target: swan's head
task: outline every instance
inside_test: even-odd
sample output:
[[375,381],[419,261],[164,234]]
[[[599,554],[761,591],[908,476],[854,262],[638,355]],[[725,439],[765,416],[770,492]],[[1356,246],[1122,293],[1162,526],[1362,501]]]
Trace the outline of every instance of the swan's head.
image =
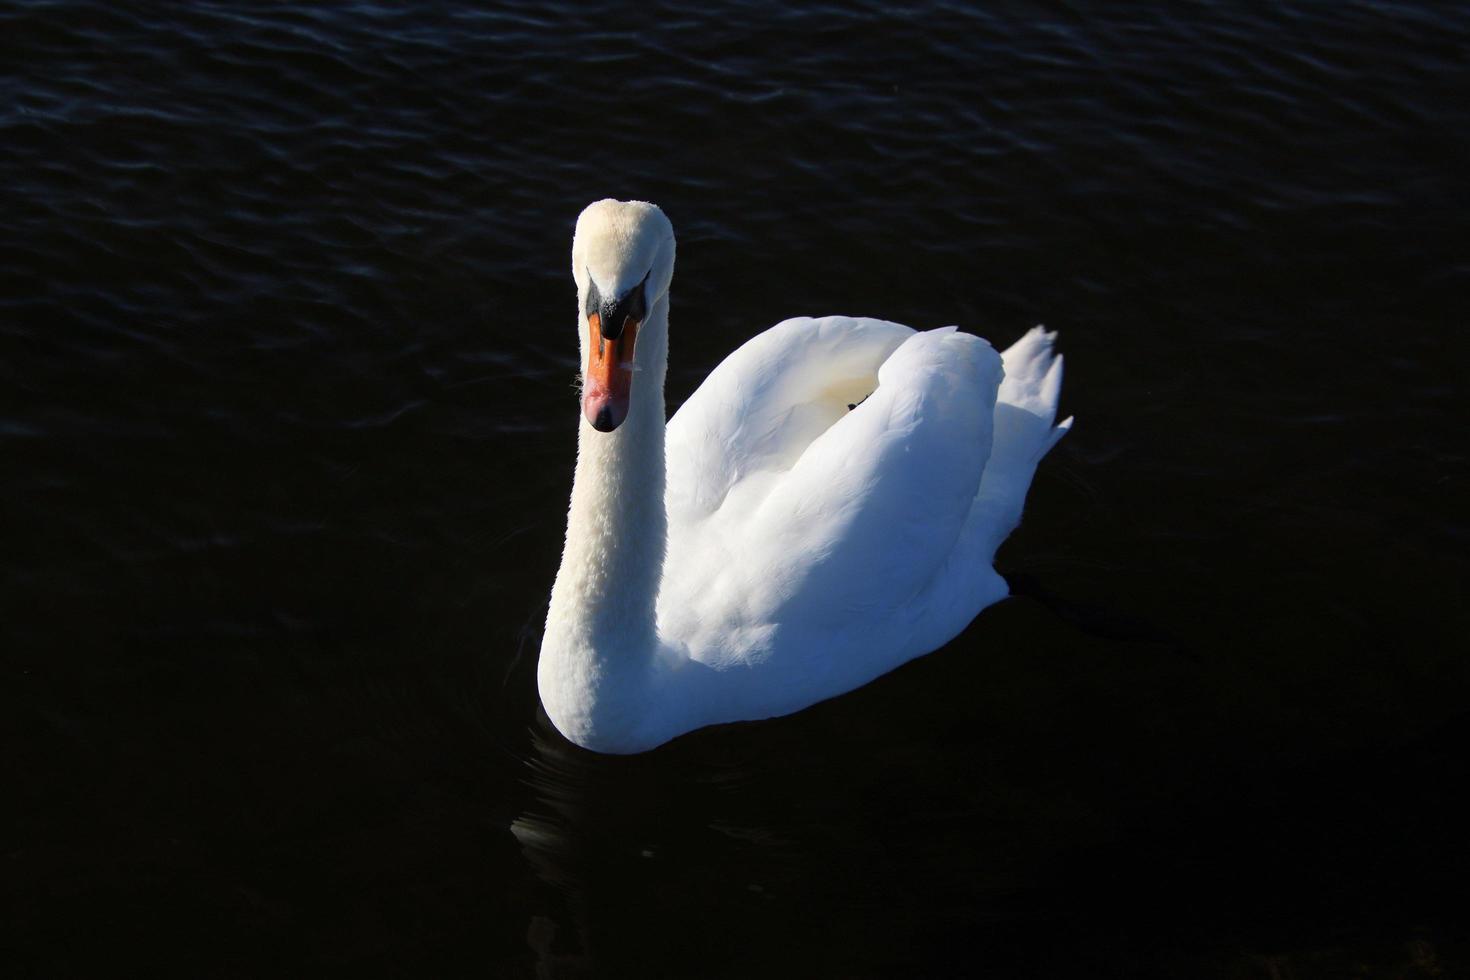
[[589,205],[578,217],[572,251],[573,274],[578,287],[583,365],[582,411],[590,424],[601,433],[613,431],[627,417],[637,363],[638,335],[651,309],[667,295],[673,272],[675,243],[671,224],[660,209],[651,203],[606,199]]

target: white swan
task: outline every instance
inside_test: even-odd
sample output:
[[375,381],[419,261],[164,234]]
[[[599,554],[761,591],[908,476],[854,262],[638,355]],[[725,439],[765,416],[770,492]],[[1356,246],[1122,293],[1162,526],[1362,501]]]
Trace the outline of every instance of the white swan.
[[584,373],[578,454],[562,563],[553,588],[538,668],[539,693],[550,720],[569,741],[600,752],[637,753],[704,725],[784,715],[856,687],[948,641],[1008,589],[991,565],[996,548],[1016,524],[1037,463],[1071,424],[1053,426],[1063,358],[1051,354],[1053,335],[1036,328],[1000,356],[983,339],[947,328],[922,332],[881,320],[835,316],[786,320],[749,341],[718,366],[666,426],[663,392],[668,350],[668,295],[676,254],[672,226],[654,204],[605,200],[590,205],[578,218],[572,252]]

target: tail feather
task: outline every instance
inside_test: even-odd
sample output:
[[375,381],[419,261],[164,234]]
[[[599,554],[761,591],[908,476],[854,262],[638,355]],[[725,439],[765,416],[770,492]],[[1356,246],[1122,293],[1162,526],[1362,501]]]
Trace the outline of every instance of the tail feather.
[[1056,334],[1036,326],[1002,354],[1005,376],[997,394],[992,450],[966,527],[987,562],[993,559],[994,551],[1019,522],[1026,495],[1039,460],[1071,429],[1072,417],[1053,426],[1063,377],[1063,357],[1052,352]]
[[1049,426],[1054,418],[1062,381],[1064,356],[1052,353],[1057,334],[1037,325],[1001,354],[1006,375],[998,394],[998,400],[1024,409],[1043,419]]

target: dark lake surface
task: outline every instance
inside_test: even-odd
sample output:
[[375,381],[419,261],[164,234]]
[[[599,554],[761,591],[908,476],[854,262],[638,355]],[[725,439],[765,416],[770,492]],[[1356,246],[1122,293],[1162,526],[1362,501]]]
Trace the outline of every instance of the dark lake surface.
[[[13,1],[0,8],[0,579],[6,781],[1,948],[8,976],[1101,976],[1470,976],[1467,596],[1466,365],[1470,342],[1470,7],[1452,3],[906,4],[127,4]],[[582,206],[604,195],[658,201],[680,235],[672,308],[671,410],[740,341],[791,314],[851,313],[967,329],[1006,345],[1038,321],[1060,331],[1074,431],[1040,467],[1022,526],[997,561],[1015,592],[946,648],[859,691],[783,720],[702,731],[642,757],[602,758],[567,745],[539,712],[534,660],[561,545],[578,410],[570,230]]]

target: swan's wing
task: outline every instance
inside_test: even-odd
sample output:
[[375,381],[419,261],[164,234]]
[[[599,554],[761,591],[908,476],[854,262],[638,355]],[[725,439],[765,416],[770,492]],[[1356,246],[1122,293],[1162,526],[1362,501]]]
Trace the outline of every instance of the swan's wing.
[[817,437],[875,389],[880,365],[915,331],[902,325],[874,319],[833,316],[789,319],[750,339],[716,368],[671,419],[667,428],[667,498],[671,530],[708,516],[718,509],[736,484],[755,475],[786,472]]
[[[851,639],[853,659],[864,657],[863,649],[887,649],[906,639],[906,617],[922,617],[925,592],[950,555],[973,503],[990,450],[993,406],[1002,374],[1001,358],[984,340],[948,329],[911,335],[881,367],[873,395],[813,439],[793,465],[759,495],[744,499],[737,493],[710,518],[689,527],[681,541],[672,532],[660,611],[660,627],[684,644],[692,656],[718,667],[772,650],[824,649]],[[863,674],[867,667],[840,657],[815,657],[806,670]]]

